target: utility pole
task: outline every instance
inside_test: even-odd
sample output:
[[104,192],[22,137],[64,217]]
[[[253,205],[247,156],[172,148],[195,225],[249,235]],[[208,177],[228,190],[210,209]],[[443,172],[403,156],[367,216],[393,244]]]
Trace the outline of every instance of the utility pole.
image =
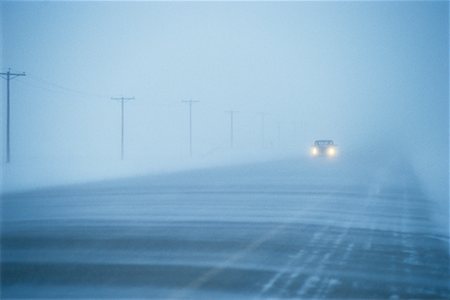
[[2,78],[6,79],[7,87],[6,86],[7,92],[7,96],[6,115],[6,163],[10,163],[10,80],[11,80],[19,76],[26,76],[25,72],[19,73],[12,73],[10,67],[7,72],[0,73],[0,74]]
[[188,103],[189,105],[189,147],[190,155],[192,158],[192,104],[195,103],[199,102],[200,101],[188,100],[184,100],[183,103]]
[[267,113],[260,113],[261,117],[261,138],[262,148],[265,148],[265,120]]
[[276,146],[280,147],[281,145],[281,128],[279,120],[277,123],[277,143],[278,145]]
[[230,148],[233,148],[234,140],[234,113],[238,113],[238,111],[230,110],[225,112],[230,115]]
[[133,97],[125,97],[121,96],[123,97],[113,97],[110,99],[115,100],[122,102],[121,103],[121,160],[125,159],[124,158],[124,133],[125,135],[124,128],[125,124],[124,123],[124,103],[136,99]]

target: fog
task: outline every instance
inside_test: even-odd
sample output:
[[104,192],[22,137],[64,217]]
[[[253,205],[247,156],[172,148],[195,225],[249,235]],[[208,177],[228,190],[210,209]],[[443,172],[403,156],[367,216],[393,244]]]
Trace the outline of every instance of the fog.
[[[93,2],[1,2],[2,71],[26,72],[26,76],[11,80],[11,163],[2,163],[3,191],[16,190],[148,173],[155,173],[308,155],[310,146],[315,139],[330,138],[348,155],[359,152],[389,157],[403,156],[410,161],[434,198],[446,202],[448,181],[448,7],[446,2],[391,3],[387,2],[336,3],[286,2],[210,3],[160,2],[107,3]],[[120,161],[120,103],[109,98],[134,95],[135,100],[125,103],[125,159]],[[186,100],[196,100],[192,108],[193,156],[189,155],[189,110]],[[238,110],[234,117],[234,145],[230,148],[230,118],[226,110]],[[3,80],[1,95],[6,94]],[[5,116],[5,95],[2,109]]]
[[[450,299],[449,272],[449,43],[448,2],[92,2],[1,2],[1,160],[0,221],[1,232],[0,293],[4,298],[35,298],[276,299],[346,299]],[[10,162],[7,153],[7,74],[13,77],[10,81]],[[336,144],[312,147],[315,140],[330,140]]]

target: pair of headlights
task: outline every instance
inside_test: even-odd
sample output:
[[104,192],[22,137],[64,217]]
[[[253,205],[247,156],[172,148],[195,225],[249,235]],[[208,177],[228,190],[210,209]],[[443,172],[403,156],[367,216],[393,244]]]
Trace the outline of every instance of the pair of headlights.
[[[332,157],[336,155],[336,149],[333,147],[328,147],[326,150],[326,155],[330,157]],[[320,154],[318,147],[313,147],[311,150],[311,154],[314,156],[316,156]]]

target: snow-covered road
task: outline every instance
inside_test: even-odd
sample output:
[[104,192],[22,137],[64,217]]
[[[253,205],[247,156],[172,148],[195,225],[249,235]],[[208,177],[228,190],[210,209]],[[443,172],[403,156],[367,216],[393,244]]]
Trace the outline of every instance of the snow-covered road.
[[211,299],[224,298],[445,298],[450,298],[449,279],[448,234],[433,221],[434,206],[424,193],[417,177],[408,164],[397,160],[380,162],[343,158],[335,161],[299,159],[249,165],[217,168],[51,189],[7,195],[2,200],[2,297],[71,297],[134,297]]

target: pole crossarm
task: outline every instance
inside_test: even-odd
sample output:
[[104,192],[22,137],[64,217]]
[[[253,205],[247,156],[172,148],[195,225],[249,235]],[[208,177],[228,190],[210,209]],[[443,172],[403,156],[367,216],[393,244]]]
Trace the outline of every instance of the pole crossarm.
[[181,102],[186,103],[190,103],[188,104],[197,103],[201,101],[193,100],[184,100]]
[[135,97],[111,97],[111,100],[115,100],[126,101],[135,100]]
[[26,76],[26,73],[25,72],[19,73],[14,73],[7,71],[9,72],[1,72],[0,74],[2,78],[7,79],[8,75],[9,77],[10,81],[11,80],[17,77],[22,76]]

